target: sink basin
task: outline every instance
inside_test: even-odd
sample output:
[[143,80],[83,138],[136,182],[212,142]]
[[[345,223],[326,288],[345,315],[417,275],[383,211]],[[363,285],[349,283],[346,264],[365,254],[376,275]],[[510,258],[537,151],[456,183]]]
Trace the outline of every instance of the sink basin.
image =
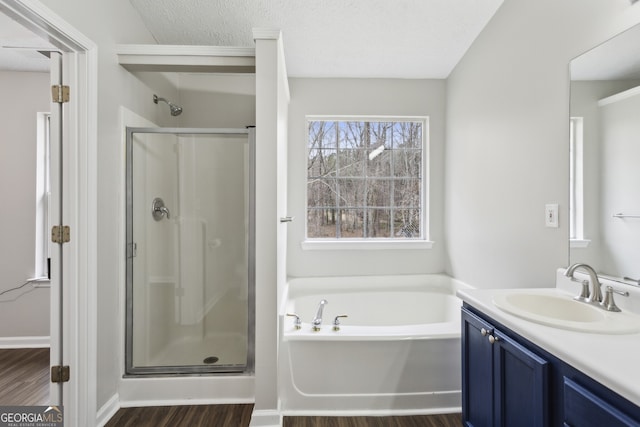
[[640,316],[623,312],[619,313],[609,312],[595,305],[573,300],[572,295],[555,289],[524,289],[496,291],[493,297],[493,302],[496,307],[508,313],[530,321],[549,326],[565,329],[586,332],[608,334],[623,334],[640,332]]
[[595,306],[564,297],[553,295],[536,294],[526,293],[513,293],[504,295],[502,300],[498,299],[493,301],[500,307],[500,302],[508,312],[510,307],[519,312],[523,312],[538,316],[555,319],[562,321],[587,322],[595,322],[605,320],[605,311]]

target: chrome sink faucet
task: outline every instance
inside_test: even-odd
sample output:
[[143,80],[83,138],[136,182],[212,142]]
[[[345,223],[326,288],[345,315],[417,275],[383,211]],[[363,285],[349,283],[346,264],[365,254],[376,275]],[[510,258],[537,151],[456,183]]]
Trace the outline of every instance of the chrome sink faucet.
[[[586,302],[593,303],[601,303],[603,300],[601,288],[601,284],[594,269],[588,265],[583,263],[577,263],[570,266],[565,272],[565,276],[570,278],[571,280],[580,282],[580,280],[575,279],[573,275],[575,271],[580,268],[584,270],[588,273],[590,278],[589,281],[591,285],[591,291],[586,300]],[[583,291],[582,297],[586,296]]]
[[326,304],[328,304],[328,300],[322,299],[324,300],[321,300],[317,309],[316,315],[312,321],[312,330],[317,332],[318,331],[319,331],[322,323],[323,309]]

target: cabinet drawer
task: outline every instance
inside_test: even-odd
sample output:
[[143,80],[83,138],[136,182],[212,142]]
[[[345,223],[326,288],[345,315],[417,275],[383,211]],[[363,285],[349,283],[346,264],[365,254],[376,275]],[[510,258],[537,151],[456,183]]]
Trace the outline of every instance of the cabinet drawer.
[[640,420],[634,420],[614,406],[610,404],[591,392],[570,379],[564,376],[564,426],[569,427],[632,427],[640,425]]

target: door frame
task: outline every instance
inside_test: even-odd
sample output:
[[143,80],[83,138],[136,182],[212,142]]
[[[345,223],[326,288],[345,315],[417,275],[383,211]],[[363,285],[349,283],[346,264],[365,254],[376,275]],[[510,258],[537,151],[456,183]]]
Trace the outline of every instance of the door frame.
[[47,38],[50,42],[62,51],[65,70],[63,83],[71,88],[70,100],[63,118],[63,126],[65,137],[62,155],[64,159],[62,202],[65,217],[62,221],[71,228],[71,241],[65,244],[62,268],[65,288],[62,299],[62,346],[65,357],[64,364],[71,367],[70,381],[63,384],[65,425],[74,426],[90,426],[96,424],[97,374],[97,296],[97,86],[97,75],[98,63],[97,46],[90,40],[37,0],[0,0],[0,12],[6,14],[37,34]]

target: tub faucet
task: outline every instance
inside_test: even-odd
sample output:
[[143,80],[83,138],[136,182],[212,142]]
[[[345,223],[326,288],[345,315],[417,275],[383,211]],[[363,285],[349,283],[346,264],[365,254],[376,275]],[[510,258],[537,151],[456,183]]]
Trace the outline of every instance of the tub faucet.
[[598,279],[597,274],[593,268],[586,264],[580,263],[576,263],[571,266],[566,270],[564,274],[568,277],[575,281],[580,281],[572,277],[576,269],[581,268],[585,270],[589,274],[591,286],[591,292],[586,301],[592,303],[601,303],[603,300],[601,289],[601,285]]
[[312,330],[315,331],[319,331],[321,326],[322,322],[323,309],[326,304],[328,304],[327,300],[324,299],[320,301],[316,314],[313,320],[312,321]]

